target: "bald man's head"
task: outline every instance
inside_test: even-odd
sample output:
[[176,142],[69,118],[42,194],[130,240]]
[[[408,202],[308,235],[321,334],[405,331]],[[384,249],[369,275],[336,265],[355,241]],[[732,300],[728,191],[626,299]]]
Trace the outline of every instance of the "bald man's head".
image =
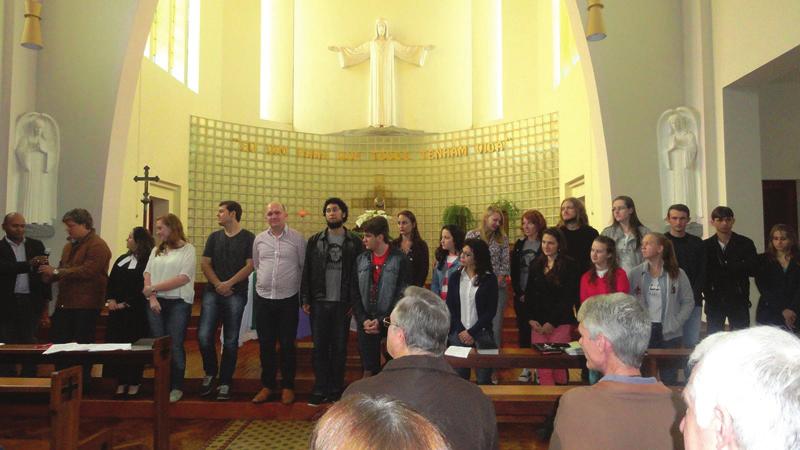
[[288,215],[285,206],[281,202],[273,201],[267,205],[265,213],[265,219],[272,230],[282,230],[285,226]]
[[24,238],[25,226],[26,224],[25,219],[21,214],[14,212],[5,215],[2,226],[9,239],[15,242],[21,242]]

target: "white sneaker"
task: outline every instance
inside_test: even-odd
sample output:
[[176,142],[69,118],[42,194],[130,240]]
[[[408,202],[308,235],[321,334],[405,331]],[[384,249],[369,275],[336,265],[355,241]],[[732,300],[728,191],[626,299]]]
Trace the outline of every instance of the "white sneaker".
[[174,389],[170,391],[169,398],[170,403],[174,403],[182,399],[183,394],[182,390],[176,389]]
[[518,381],[527,383],[531,381],[531,374],[530,369],[526,368],[524,368],[518,378]]

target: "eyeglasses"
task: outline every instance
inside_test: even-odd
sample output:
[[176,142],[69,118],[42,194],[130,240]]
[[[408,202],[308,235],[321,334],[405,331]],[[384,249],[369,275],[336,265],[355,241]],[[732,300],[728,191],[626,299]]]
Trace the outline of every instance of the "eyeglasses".
[[382,320],[384,327],[388,328],[392,325],[394,325],[391,321],[389,315]]

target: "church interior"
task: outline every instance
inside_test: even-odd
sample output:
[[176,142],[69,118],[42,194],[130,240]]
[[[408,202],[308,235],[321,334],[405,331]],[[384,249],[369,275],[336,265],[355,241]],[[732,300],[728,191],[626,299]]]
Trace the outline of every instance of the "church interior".
[[[217,203],[234,199],[243,206],[242,226],[256,234],[265,230],[264,206],[273,200],[285,204],[289,226],[307,238],[326,226],[319,210],[328,196],[342,197],[350,206],[349,228],[369,210],[383,210],[392,218],[401,210],[413,210],[423,239],[436,248],[444,213],[465,206],[477,223],[489,204],[510,204],[509,239],[518,238],[521,211],[537,208],[551,226],[559,221],[561,200],[572,196],[584,201],[590,224],[599,230],[612,223],[611,200],[620,195],[633,197],[640,220],[653,231],[666,230],[665,212],[671,203],[689,204],[694,230],[701,238],[711,237],[710,212],[720,204],[736,212],[736,231],[752,238],[760,254],[772,223],[787,223],[797,229],[800,170],[800,6],[796,0],[670,0],[664,1],[602,0],[602,37],[587,38],[597,25],[586,7],[597,0],[233,0],[123,0],[31,1],[41,5],[39,45],[20,46],[27,32],[26,0],[6,0],[0,6],[0,139],[8,150],[0,153],[2,211],[29,211],[30,236],[41,240],[56,262],[67,237],[60,217],[72,208],[86,208],[115,258],[126,251],[126,238],[134,226],[153,227],[153,219],[170,212],[180,217],[200,259],[206,237],[217,228]],[[248,399],[258,388],[258,342],[249,340],[240,348],[233,401],[215,404],[193,395],[170,407],[172,426],[169,449],[222,448],[220,436],[241,431],[255,418],[268,424],[300,422],[295,435],[306,436],[321,412],[303,403],[252,405]],[[152,416],[144,400],[117,401],[96,365],[93,388],[81,410],[81,436],[109,426],[117,448],[153,448]],[[47,448],[48,419],[27,417],[33,409],[15,402],[15,414],[0,421],[0,445],[4,448]],[[501,449],[548,447],[536,430],[546,418],[515,414],[513,405],[498,413]],[[203,375],[196,339],[199,304],[195,303],[187,334],[187,392],[198,388]],[[313,382],[310,337],[298,343],[298,396],[308,396]],[[26,169],[19,150],[38,138],[46,158],[42,170]],[[369,43],[383,32],[395,40],[394,54],[380,60]],[[347,381],[361,376],[354,332],[348,344]],[[514,314],[509,308],[503,333],[513,343]],[[502,370],[499,382],[515,384],[519,371]],[[668,153],[674,146],[688,152],[677,160]],[[197,264],[196,290],[207,281]],[[97,340],[104,334],[101,315]]]

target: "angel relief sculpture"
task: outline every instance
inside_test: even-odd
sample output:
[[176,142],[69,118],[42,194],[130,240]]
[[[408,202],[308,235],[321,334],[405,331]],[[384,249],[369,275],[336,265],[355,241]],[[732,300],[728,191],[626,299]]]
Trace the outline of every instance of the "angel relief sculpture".
[[17,120],[16,129],[15,155],[18,169],[18,211],[23,214],[29,224],[48,225],[53,225],[57,213],[56,201],[60,146],[60,135],[58,125],[52,117],[46,114],[31,112],[23,115]]
[[701,204],[699,155],[697,118],[692,110],[686,107],[679,107],[665,111],[660,117],[657,126],[659,161],[662,201],[662,211],[666,211],[670,205],[678,203],[686,204],[690,209],[695,217],[700,213],[699,205]]

